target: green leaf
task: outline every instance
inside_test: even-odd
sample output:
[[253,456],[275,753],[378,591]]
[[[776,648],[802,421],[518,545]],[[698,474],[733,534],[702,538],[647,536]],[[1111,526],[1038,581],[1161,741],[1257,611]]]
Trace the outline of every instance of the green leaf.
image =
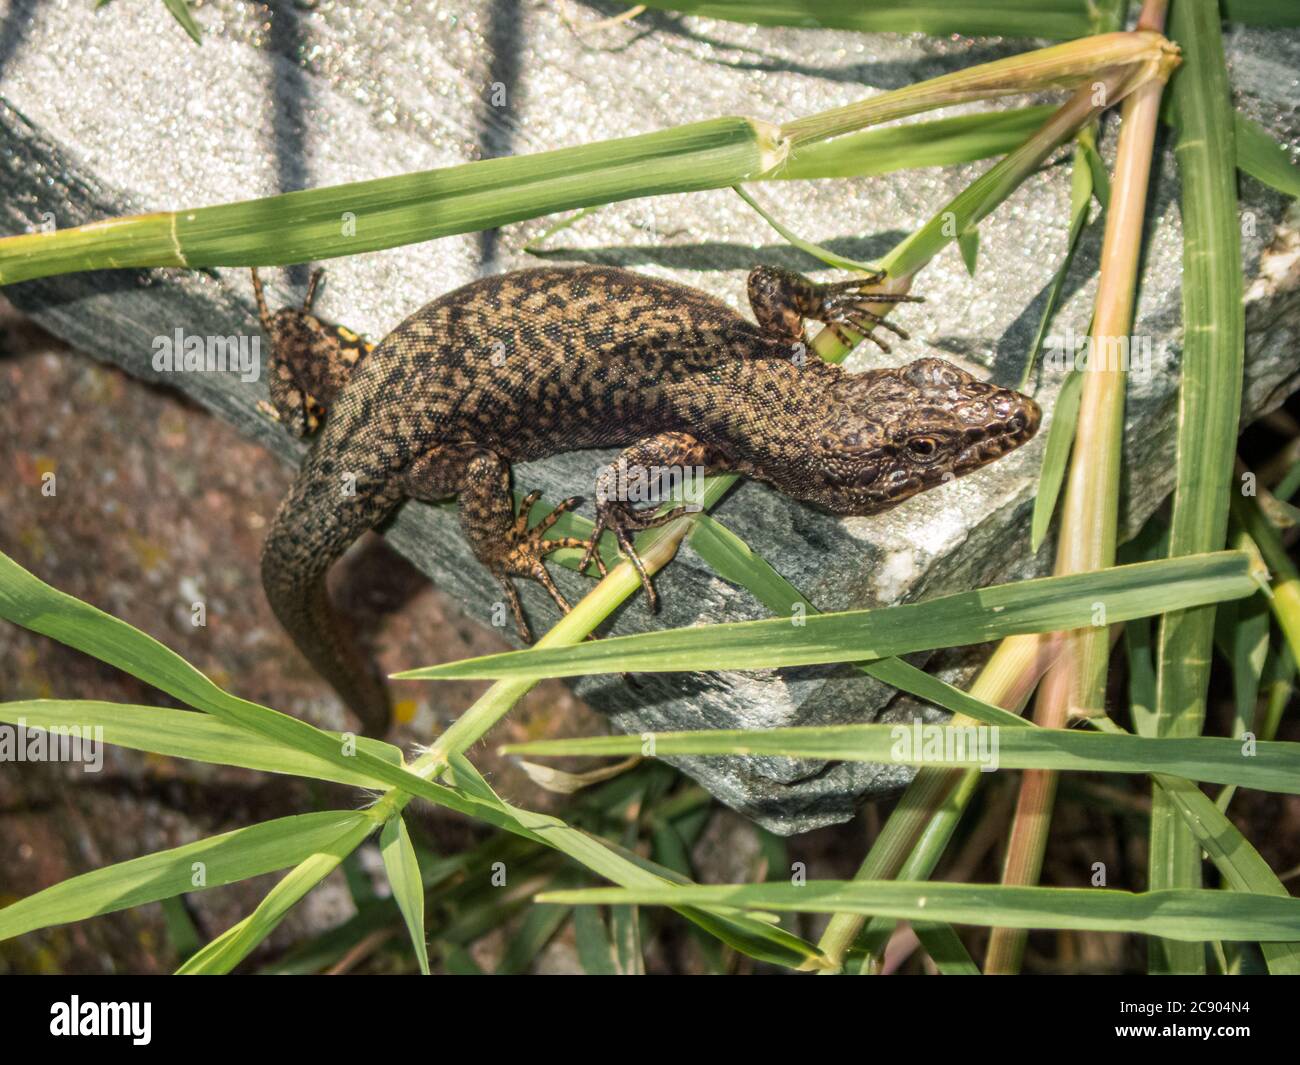
[[980,975],[980,970],[965,948],[964,944],[948,924],[922,921],[914,921],[911,926],[921,944],[942,975]]
[[858,881],[809,881],[803,886],[781,882],[639,889],[593,889],[556,892],[537,896],[539,902],[567,905],[610,905],[614,904],[720,906],[812,913],[850,913],[1012,928],[1131,932],[1191,942],[1225,939],[1245,941],[1300,941],[1300,898],[1198,889],[1170,890],[1137,893],[1101,888],[1080,889],[930,882]]
[[1136,619],[1127,623],[1125,627],[1125,643],[1129,666],[1129,703],[1134,731],[1142,735],[1155,736],[1155,718],[1156,678],[1151,649],[1151,625],[1149,619]]
[[393,895],[409,932],[421,972],[425,975],[430,974],[424,923],[424,890],[418,861],[407,829],[400,813],[396,813],[385,822],[380,836],[380,849]]
[[1071,173],[1071,216],[1065,254],[1049,288],[1047,300],[1021,377],[1020,390],[1027,391],[1032,371],[1056,311],[1063,285],[1072,263],[1079,239],[1087,222],[1092,195],[1097,185],[1091,160],[1097,154],[1088,131],[1082,130],[1074,152]]
[[1000,0],[992,4],[977,0],[956,0],[941,4],[931,0],[891,0],[886,4],[847,3],[840,0],[652,0],[645,6],[749,24],[849,30],[867,33],[924,33],[942,35],[1046,37],[1064,39],[1080,37],[1094,31],[1097,7],[1082,0]]
[[177,975],[203,975],[228,973],[270,934],[294,905],[331,872],[372,832],[376,824],[368,814],[357,814],[358,821],[339,832],[301,862],[275,885],[253,912],[186,960],[177,970]]
[[1300,26],[1300,8],[1291,0],[1220,0],[1223,17],[1229,21],[1252,25],[1279,26]]
[[794,180],[876,176],[905,169],[950,166],[1010,153],[1043,124],[1056,108],[1045,105],[919,121],[877,129],[869,129],[797,148],[783,167],[763,176],[762,180]]
[[[734,532],[708,514],[699,514],[689,538],[692,547],[722,578],[745,588],[777,616],[793,615],[799,609],[810,615],[820,613],[812,603]],[[897,658],[886,658],[858,665],[862,671],[883,682],[933,704],[987,723],[1020,726],[1027,723],[1015,714],[977,699],[965,692]]]
[[196,44],[202,45],[200,28],[186,0],[162,0],[168,10],[185,31]]
[[1233,120],[1236,143],[1236,156],[1238,168],[1280,192],[1293,197],[1300,197],[1300,168],[1295,164],[1289,151],[1256,122],[1234,111]]
[[568,908],[558,907],[553,908],[532,906],[525,913],[519,927],[510,931],[507,949],[495,970],[496,975],[505,975],[526,973],[543,949],[570,917],[571,912]]
[[1047,534],[1065,476],[1071,448],[1074,440],[1081,400],[1082,374],[1079,370],[1071,370],[1060,390],[1055,404],[1040,472],[1038,491],[1035,496],[1031,530],[1031,551],[1037,553]]
[[516,821],[489,805],[475,802],[385,760],[385,746],[352,745],[297,719],[228,694],[169,648],[131,626],[42,582],[0,552],[0,616],[105,661],[230,725],[333,765],[347,776],[362,773],[385,785],[514,831],[521,831]]
[[[1233,891],[1290,898],[1290,894],[1262,857],[1210,798],[1194,784],[1186,780],[1159,774],[1154,777],[1161,793],[1178,813],[1187,829],[1209,856]],[[1300,945],[1293,942],[1266,942],[1260,944],[1270,971],[1276,974],[1300,974]]]
[[[576,945],[580,965],[586,975],[603,976],[619,975],[613,945],[599,909],[592,907],[578,907],[572,911]],[[563,913],[571,912],[564,908]]]
[[[499,226],[524,219],[633,198],[730,186],[763,174],[783,158],[775,126],[730,116],[667,130],[534,154],[484,160],[445,168],[295,192],[250,201],[123,218],[47,233],[28,234],[0,240],[0,284],[73,271],[128,266],[176,266],[189,268],[286,264],[361,253]],[[356,218],[356,226],[343,225],[345,218]]]
[[[1193,783],[1179,777],[1155,773],[1152,778],[1167,801],[1168,808],[1178,814],[1189,832],[1199,843],[1233,891],[1289,897],[1289,892],[1260,855],[1226,816],[1222,809]],[[1261,948],[1271,972],[1292,974],[1300,972],[1300,943],[1261,943]],[[1093,725],[1109,734],[1125,734],[1108,718],[1103,717],[1091,720]],[[1172,742],[1162,738],[1161,743]]]
[[237,830],[86,873],[47,888],[0,910],[0,940],[41,928],[81,920],[192,891],[221,886],[291,866],[327,846],[343,834],[373,828],[373,822],[367,813],[335,810],[286,817]]
[[[330,762],[264,738],[200,712],[89,700],[27,700],[0,704],[0,722],[32,728],[57,729],[102,729],[103,743],[197,761],[312,778],[372,789],[384,786],[380,780],[364,772],[345,770]],[[393,745],[365,737],[355,737],[356,746],[395,766],[402,766],[402,752]],[[342,747],[344,736],[328,732]]]
[[[1170,522],[1169,554],[1177,556],[1215,550],[1225,543],[1243,380],[1244,334],[1241,245],[1236,188],[1234,118],[1222,41],[1218,4],[1174,4],[1169,33],[1183,48],[1183,64],[1172,80],[1172,104],[1180,125],[1174,149],[1181,182],[1181,208],[1184,227],[1182,290],[1184,335],[1179,394],[1175,484]],[[1193,736],[1203,729],[1214,626],[1213,605],[1169,611],[1161,620],[1156,643],[1156,733],[1160,736]],[[1153,889],[1191,887],[1201,884],[1201,847],[1162,791],[1153,796],[1148,882]],[[1154,971],[1204,972],[1204,955],[1199,949],[1152,942],[1151,967]]]
[[1217,553],[1110,568],[1102,571],[1018,582],[887,608],[815,616],[692,627],[603,640],[570,647],[498,654],[400,673],[400,679],[551,677],[626,671],[666,672],[691,670],[772,668],[878,658],[940,647],[979,643],[1016,633],[1048,632],[1093,625],[1098,603],[1105,605],[1106,624],[1251,594],[1258,587],[1250,573],[1249,556],[1238,551]]
[[[454,754],[449,759],[458,784],[484,803],[493,803],[541,841],[606,879],[627,886],[653,886],[679,882],[684,879],[610,843],[566,824],[557,818],[524,810],[501,800],[463,754]],[[814,947],[794,935],[745,915],[718,913],[688,908],[680,911],[683,916],[741,952],[757,959],[788,967],[797,967],[807,962],[817,963],[821,956]]]
[[784,226],[756,202],[742,186],[736,185],[732,189],[778,233],[791,245],[831,267],[849,271],[859,271],[870,274],[879,272],[874,264],[866,263],[840,256],[826,248],[801,238]]
[[775,756],[805,759],[877,762],[914,765],[937,764],[959,768],[1016,769],[1142,773],[1158,771],[1191,779],[1300,795],[1300,743],[1256,742],[1253,755],[1244,750],[1242,740],[1212,737],[1162,738],[1031,727],[1002,730],[980,726],[944,726],[915,724],[863,724],[742,730],[710,730],[569,738],[510,744],[503,751],[548,756],[604,756],[649,751],[653,757],[716,755]]

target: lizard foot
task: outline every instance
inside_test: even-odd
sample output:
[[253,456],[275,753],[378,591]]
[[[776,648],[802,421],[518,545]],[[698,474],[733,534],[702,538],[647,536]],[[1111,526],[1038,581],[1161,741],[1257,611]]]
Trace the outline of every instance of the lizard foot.
[[613,532],[623,554],[637,571],[646,594],[649,608],[653,614],[658,608],[658,597],[649,575],[634,546],[632,533],[664,525],[688,512],[687,506],[679,506],[663,514],[658,514],[658,505],[637,510],[620,501],[607,500],[598,503],[595,527],[585,553],[579,564],[579,572],[584,572],[591,561],[595,561],[602,576],[606,575],[606,568],[597,550],[597,546],[603,533],[608,530]]
[[577,504],[578,498],[572,497],[561,502],[546,516],[530,529],[528,523],[530,511],[542,494],[535,490],[523,499],[512,529],[509,546],[489,569],[505,591],[521,640],[527,644],[534,642],[517,592],[510,579],[516,576],[535,580],[543,586],[565,615],[573,609],[555,584],[544,564],[545,555],[563,548],[590,549],[593,542],[575,537],[543,538],[545,534],[561,516]]
[[805,311],[806,317],[823,322],[830,327],[840,341],[851,347],[853,342],[845,330],[850,329],[870,340],[888,354],[890,346],[874,335],[875,326],[881,326],[905,340],[911,338],[908,333],[870,310],[870,304],[910,302],[924,302],[924,298],[905,294],[873,291],[872,287],[884,280],[885,274],[879,273],[851,281],[816,285],[815,305]]

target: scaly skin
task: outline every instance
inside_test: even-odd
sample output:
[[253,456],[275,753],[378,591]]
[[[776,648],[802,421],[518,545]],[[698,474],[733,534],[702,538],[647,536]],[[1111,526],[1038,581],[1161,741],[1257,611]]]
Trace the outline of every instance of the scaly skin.
[[597,484],[597,532],[592,541],[541,537],[572,499],[530,531],[526,505],[517,517],[510,493],[509,464],[578,449],[622,445],[626,468],[674,466],[745,473],[803,502],[843,515],[876,514],[936,484],[979,468],[1027,441],[1039,427],[1039,407],[1026,396],[985,383],[939,359],[923,359],[897,369],[852,374],[804,353],[804,318],[869,335],[879,321],[866,305],[909,298],[870,291],[879,278],[820,286],[797,275],[761,266],[750,275],[750,300],[758,325],[701,291],[617,268],[527,269],[477,281],[426,304],[374,347],[301,309],[268,313],[257,286],[263,325],[271,339],[272,412],[297,436],[328,419],[271,527],[263,552],[263,580],[269,602],[302,651],[373,734],[386,731],[390,712],[383,682],[338,630],[324,589],[327,570],[363,532],[380,524],[406,499],[439,500],[458,494],[462,527],[476,555],[503,585],[524,639],[530,638],[511,577],[537,578],[565,611],[569,608],[542,566],[545,554],[563,545],[588,548],[608,528],[638,568],[630,533],[670,519],[611,497],[617,464],[601,471]]

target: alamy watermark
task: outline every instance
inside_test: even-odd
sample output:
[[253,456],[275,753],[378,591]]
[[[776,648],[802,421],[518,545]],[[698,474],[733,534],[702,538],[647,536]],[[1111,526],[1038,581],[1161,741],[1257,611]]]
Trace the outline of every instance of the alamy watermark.
[[25,718],[20,717],[15,725],[0,725],[0,762],[57,762],[80,763],[86,773],[98,773],[103,767],[103,726],[62,725],[49,727],[29,727]]
[[706,475],[705,467],[668,465],[660,466],[629,465],[625,457],[621,457],[613,464],[612,471],[599,479],[596,495],[599,502],[615,500],[632,503],[656,504],[673,498],[680,499],[688,512],[697,512],[703,509]]
[[987,725],[960,726],[929,724],[917,720],[909,724],[897,724],[891,730],[891,757],[896,761],[910,764],[925,763],[964,763],[977,765],[981,772],[995,772],[999,764],[999,727]]
[[179,326],[172,335],[162,335],[155,337],[152,343],[152,367],[157,373],[238,372],[242,381],[249,383],[259,379],[261,365],[260,336],[233,335],[229,336],[187,334]]
[[85,1037],[90,1036],[130,1037],[133,1045],[148,1045],[151,1041],[151,1002],[120,1001],[116,1002],[82,1001],[78,995],[72,995],[68,1001],[55,1001],[50,1008],[51,1015],[49,1029],[51,1036]]
[[1123,371],[1135,376],[1148,377],[1155,370],[1164,368],[1170,363],[1166,340],[1154,343],[1149,335],[1117,336],[1096,336],[1089,333],[1077,335],[1067,323],[1063,333],[1050,335],[1045,339],[1043,361],[1045,367],[1058,372],[1079,371]]

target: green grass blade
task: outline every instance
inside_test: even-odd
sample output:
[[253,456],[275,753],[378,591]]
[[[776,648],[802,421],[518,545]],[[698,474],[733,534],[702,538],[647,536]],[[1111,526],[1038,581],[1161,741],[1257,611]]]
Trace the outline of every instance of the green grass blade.
[[945,923],[914,921],[912,927],[922,947],[943,975],[980,975],[980,970],[951,926]]
[[[1243,375],[1244,339],[1241,244],[1236,193],[1234,119],[1220,29],[1220,13],[1216,0],[1183,0],[1173,6],[1170,33],[1184,48],[1184,64],[1172,81],[1172,103],[1180,131],[1174,148],[1182,186],[1181,208],[1184,225],[1183,284],[1184,349],[1181,364],[1175,488],[1170,525],[1170,555],[1188,555],[1217,549],[1225,543]],[[1214,626],[1214,605],[1170,611],[1160,621],[1155,654],[1157,670],[1156,729],[1160,736],[1192,736],[1202,731]],[[1163,791],[1154,794],[1148,880],[1153,890],[1200,885],[1201,848]],[[1199,949],[1152,942],[1153,970],[1203,972],[1205,958]]]
[[643,889],[592,889],[550,893],[538,896],[538,902],[572,905],[614,904],[726,906],[783,912],[852,913],[908,920],[940,920],[961,924],[1037,929],[1067,929],[1102,932],[1130,932],[1192,942],[1226,939],[1245,941],[1300,941],[1300,899],[1201,889],[1168,890],[1137,893],[1101,888],[1082,889],[903,881],[810,881],[801,886],[782,882]]
[[424,923],[424,891],[418,860],[400,811],[386,821],[381,832],[380,845],[382,857],[393,895],[409,932],[421,972],[425,975],[430,974]]
[[1048,296],[1021,376],[1020,391],[1027,391],[1032,371],[1056,311],[1061,291],[1075,254],[1080,236],[1087,222],[1095,187],[1094,168],[1090,158],[1096,154],[1092,144],[1092,136],[1088,130],[1081,130],[1073,155],[1071,173],[1071,217],[1065,254],[1048,290]]
[[1249,595],[1258,587],[1249,569],[1250,557],[1240,552],[1217,553],[1123,566],[1095,572],[1018,582],[882,609],[694,627],[589,642],[579,646],[497,654],[401,673],[401,679],[556,677],[622,671],[668,672],[694,670],[772,668],[879,658],[941,647],[980,643],[1017,633],[1044,632],[1086,627],[1098,620],[1098,603],[1104,607],[1104,624]]
[[1067,39],[1086,35],[1096,27],[1097,7],[1082,0],[1000,0],[993,4],[970,0],[941,3],[934,0],[893,0],[886,4],[847,3],[842,0],[653,0],[645,6],[712,18],[758,25],[854,30],[866,33],[924,33],[940,35],[1015,36]]
[[1134,773],[1160,772],[1206,782],[1237,785],[1288,794],[1300,794],[1300,743],[1258,742],[1248,750],[1240,740],[1214,737],[1163,738],[1029,727],[1002,730],[977,726],[927,726],[916,724],[862,724],[746,730],[711,730],[569,738],[510,744],[502,749],[510,753],[552,756],[603,756],[649,752],[653,757],[719,755],[766,756],[918,765],[939,764],[960,768],[1019,769]]
[[1300,168],[1293,162],[1289,151],[1256,122],[1234,111],[1233,116],[1237,164],[1241,170],[1278,191],[1293,197],[1300,197]]
[[201,45],[202,41],[200,28],[186,0],[163,0],[166,7],[175,19],[179,23],[195,44]]
[[135,216],[58,231],[17,236],[0,241],[0,285],[77,270],[138,266],[213,267],[285,264],[361,253],[482,229],[567,210],[640,197],[730,186],[770,170],[782,157],[775,127],[743,118],[721,118],[663,131],[530,155],[484,160],[457,166],[191,210]]
[[[530,218],[634,198],[726,187],[776,173],[792,152],[808,144],[955,103],[1029,91],[1075,86],[1096,77],[1112,88],[1111,102],[1167,59],[1165,39],[1149,33],[1110,33],[979,65],[778,126],[745,117],[720,118],[647,134],[529,155],[484,160],[458,166],[223,205],[113,219],[49,233],[24,234],[0,240],[0,285],[79,270],[130,267],[205,267],[285,264],[360,253],[495,227]],[[1068,104],[960,200],[963,231],[996,206],[1046,155],[1095,113],[1085,105]],[[937,248],[935,234],[927,230],[904,257],[912,269]]]
[[367,813],[334,810],[284,817],[117,864],[66,880],[0,909],[0,940],[41,928],[81,920],[192,891],[221,886],[291,866],[336,840],[343,833],[374,825]]
[[1046,536],[1059,496],[1075,435],[1081,399],[1082,373],[1077,370],[1072,370],[1060,389],[1053,412],[1039,477],[1039,485],[1034,504],[1031,528],[1031,551],[1037,553]]
[[[356,769],[349,771],[312,755],[273,742],[199,712],[88,700],[32,700],[0,703],[0,723],[45,729],[102,728],[103,743],[157,754],[203,762],[306,777],[367,788],[382,788],[382,781]],[[402,766],[401,750],[390,744],[364,737],[356,737],[357,746],[395,766]],[[342,735],[327,732],[343,745]]]
[[926,264],[947,245],[976,226],[998,206],[1031,174],[1035,172],[1053,151],[1094,120],[1104,109],[1097,101],[1104,98],[1111,106],[1122,99],[1137,83],[1138,79],[1126,70],[1096,76],[1104,91],[1079,91],[1016,149],[983,173],[939,210],[928,222],[904,239],[880,261],[892,278],[909,276]]
[[[683,878],[650,867],[650,862],[630,860],[631,855],[605,841],[566,824],[558,818],[521,809],[501,800],[463,755],[455,754],[450,760],[458,785],[467,789],[482,802],[495,804],[541,841],[606,879],[630,887],[661,886],[680,882]],[[810,944],[779,928],[740,914],[713,913],[693,908],[679,910],[685,917],[748,956],[787,967],[793,967],[820,960],[820,953]]]
[[[1160,791],[1182,818],[1183,823],[1212,860],[1228,884],[1234,891],[1290,898],[1289,892],[1256,850],[1211,799],[1194,784],[1184,779],[1157,774],[1155,779]],[[1270,971],[1276,974],[1300,974],[1300,945],[1293,942],[1266,942],[1260,944]]]
[[228,973],[266,938],[279,924],[293,906],[336,868],[375,828],[374,820],[367,814],[358,814],[358,821],[329,840],[317,851],[303,860],[277,883],[253,912],[186,960],[177,970],[177,975],[207,975]]
[[579,907],[572,910],[576,944],[580,964],[586,975],[607,976],[619,975],[614,953],[614,948],[600,911],[594,907]]
[[1134,731],[1142,735],[1155,736],[1155,705],[1156,677],[1151,648],[1151,625],[1149,619],[1136,619],[1125,625],[1125,645],[1129,668],[1128,679],[1129,707]]
[[554,908],[534,906],[527,910],[519,926],[511,931],[507,948],[495,970],[496,975],[525,974],[547,944],[571,916],[571,910],[561,907]]
[[1221,0],[1220,7],[1223,17],[1228,21],[1251,25],[1280,26],[1300,26],[1300,7],[1291,0]]
[[870,129],[797,148],[783,167],[764,176],[762,180],[787,180],[877,176],[905,169],[951,166],[1006,154],[1014,150],[1049,118],[1055,109],[1050,104],[916,122],[878,129]]
[[1219,633],[1222,629],[1221,650],[1231,665],[1234,697],[1234,718],[1232,735],[1237,738],[1248,732],[1255,733],[1255,714],[1265,662],[1268,654],[1271,623],[1267,598],[1260,597],[1222,606],[1218,615],[1227,619],[1223,625],[1216,624],[1216,643],[1220,643]]
[[870,274],[878,271],[875,265],[840,256],[832,251],[814,243],[803,239],[783,225],[759,204],[753,198],[741,185],[733,186],[733,191],[781,236],[793,246],[833,268],[851,271],[859,271]]
[[960,233],[957,238],[958,247],[964,264],[970,276],[975,278],[977,267],[980,242],[978,228],[971,228]]
[[1278,532],[1264,513],[1256,498],[1243,496],[1233,492],[1230,503],[1232,514],[1240,526],[1244,529],[1268,568],[1271,578],[1269,605],[1295,659],[1300,661],[1300,572],[1291,558]]
[[328,763],[347,774],[362,773],[385,785],[517,832],[518,824],[490,806],[463,797],[386,760],[374,749],[364,744],[351,745],[300,720],[228,694],[173,651],[138,629],[45,584],[0,552],[0,616],[100,659],[235,727]]
[[[689,537],[692,548],[724,579],[745,588],[777,616],[789,616],[800,608],[808,615],[819,614],[819,610],[773,567],[730,529],[709,515],[700,514]],[[897,658],[887,658],[859,665],[863,672],[883,682],[933,704],[989,724],[1024,725],[1023,719],[1000,707],[991,705]]]

